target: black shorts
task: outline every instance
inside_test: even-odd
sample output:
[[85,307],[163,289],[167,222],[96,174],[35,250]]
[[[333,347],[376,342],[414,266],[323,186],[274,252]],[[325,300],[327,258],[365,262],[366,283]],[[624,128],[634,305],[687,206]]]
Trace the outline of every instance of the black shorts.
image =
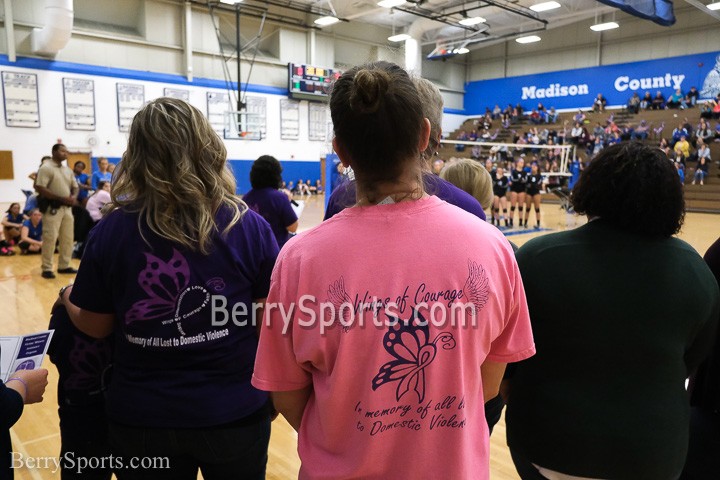
[[532,196],[537,195],[540,193],[539,189],[534,188],[532,189],[528,189],[526,192],[527,195]]
[[506,191],[503,191],[499,193],[496,191],[494,191],[494,196],[501,198],[505,197],[506,193]]
[[512,184],[510,188],[511,192],[518,193],[525,193],[525,185],[523,184]]

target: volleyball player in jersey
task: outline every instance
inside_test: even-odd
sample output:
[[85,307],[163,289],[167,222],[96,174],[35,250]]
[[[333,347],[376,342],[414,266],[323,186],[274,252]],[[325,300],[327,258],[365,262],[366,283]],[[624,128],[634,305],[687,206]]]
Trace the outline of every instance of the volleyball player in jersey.
[[518,221],[519,226],[522,226],[523,216],[523,209],[525,202],[525,185],[527,181],[528,172],[524,170],[525,163],[523,158],[519,158],[516,162],[515,167],[510,174],[510,211],[509,226],[513,228],[516,206],[519,210]]
[[524,222],[521,226],[527,227],[530,214],[530,209],[534,204],[536,222],[535,229],[540,229],[540,210],[541,198],[540,189],[542,184],[543,178],[537,163],[533,162],[531,166],[531,170],[527,175],[527,180],[525,186],[526,189],[525,194],[526,207],[524,219]]
[[[507,203],[506,194],[509,182],[508,178],[505,176],[503,166],[498,165],[493,176],[493,192],[494,196],[493,200],[492,219],[492,224],[495,225],[500,226],[500,218],[504,219],[505,226],[508,227],[509,223],[507,216]],[[500,217],[500,208],[502,208],[503,215]]]

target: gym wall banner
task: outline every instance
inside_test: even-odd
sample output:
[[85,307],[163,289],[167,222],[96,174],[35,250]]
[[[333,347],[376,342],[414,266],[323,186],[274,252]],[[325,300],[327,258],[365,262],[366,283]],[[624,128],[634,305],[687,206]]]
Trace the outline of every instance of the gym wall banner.
[[557,109],[580,108],[586,109],[591,107],[594,99],[600,92],[604,95],[609,105],[625,105],[635,90],[642,98],[647,90],[653,96],[660,90],[667,99],[679,87],[684,94],[694,85],[700,92],[700,98],[712,98],[720,93],[720,52],[715,52],[654,60],[554,72],[532,75],[476,81],[466,84],[465,111],[467,115],[484,114],[486,106],[492,109],[496,103],[502,108],[519,103],[529,112],[541,102],[547,109],[553,106]]

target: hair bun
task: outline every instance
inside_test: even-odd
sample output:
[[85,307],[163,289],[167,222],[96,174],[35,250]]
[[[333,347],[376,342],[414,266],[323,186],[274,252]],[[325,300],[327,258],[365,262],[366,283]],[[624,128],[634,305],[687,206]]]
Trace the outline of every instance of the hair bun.
[[362,69],[356,73],[353,79],[353,85],[350,94],[350,108],[361,113],[375,113],[380,108],[383,98],[387,91],[390,83],[389,75],[385,71],[374,69],[375,70]]

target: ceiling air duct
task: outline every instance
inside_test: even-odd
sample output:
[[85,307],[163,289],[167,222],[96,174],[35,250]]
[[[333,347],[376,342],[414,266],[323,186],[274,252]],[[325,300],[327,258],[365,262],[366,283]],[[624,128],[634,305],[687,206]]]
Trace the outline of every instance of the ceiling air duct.
[[73,5],[73,0],[46,0],[45,6],[44,25],[42,28],[34,28],[31,35],[31,44],[33,53],[44,56],[54,56],[62,49],[66,46],[71,36],[74,16]]

